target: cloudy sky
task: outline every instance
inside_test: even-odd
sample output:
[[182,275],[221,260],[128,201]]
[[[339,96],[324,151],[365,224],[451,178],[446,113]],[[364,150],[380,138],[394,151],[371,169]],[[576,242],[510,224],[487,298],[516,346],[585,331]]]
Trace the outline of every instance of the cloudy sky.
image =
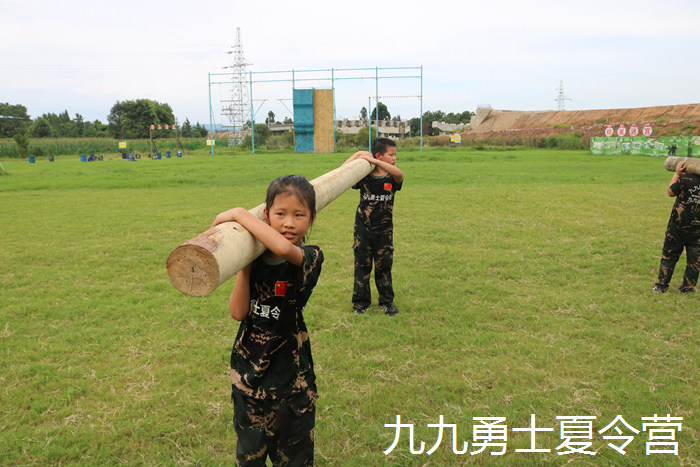
[[[109,2],[81,0],[0,0],[0,102],[25,105],[31,118],[64,111],[105,122],[114,102],[146,98],[171,105],[178,121],[209,123],[209,98],[211,89],[214,123],[222,119],[219,100],[229,98],[229,85],[209,84],[231,78],[208,73],[224,73],[240,27],[245,57],[254,73],[253,98],[257,121],[262,121],[271,109],[279,120],[291,115],[291,69],[297,78],[305,75],[301,70],[335,70],[334,77],[363,77],[335,81],[337,118],[355,118],[377,91],[392,114],[407,118],[420,116],[421,79],[411,77],[422,75],[422,109],[449,112],[475,111],[480,104],[499,109],[526,110],[556,109],[559,84],[563,81],[567,110],[619,108],[700,103],[700,27],[700,3],[696,0],[638,1],[458,0],[453,1],[399,0],[278,0],[256,1],[223,0],[183,1],[124,0]],[[319,81],[297,83],[298,87],[330,88],[330,71],[307,75]],[[373,71],[353,72],[341,70],[381,67],[378,92]],[[275,84],[261,81],[272,78],[283,80]]]

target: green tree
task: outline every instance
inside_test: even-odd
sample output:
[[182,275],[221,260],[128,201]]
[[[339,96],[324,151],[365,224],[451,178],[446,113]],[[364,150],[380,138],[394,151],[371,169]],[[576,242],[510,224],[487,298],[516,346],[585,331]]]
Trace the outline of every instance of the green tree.
[[355,137],[355,143],[358,147],[363,148],[368,148],[369,130],[369,126],[361,127]]
[[273,111],[269,111],[266,119],[265,122],[268,126],[274,124],[275,122],[275,115]]
[[373,109],[370,118],[372,120],[376,120],[377,110],[378,108],[379,114],[379,120],[390,120],[391,116],[386,105],[380,102],[378,102],[377,106]]
[[172,109],[169,105],[146,99],[140,99],[132,101],[117,101],[112,108],[108,117],[109,127],[112,134],[116,139],[131,138],[145,138],[149,137],[149,130],[151,125],[165,124],[172,125],[175,121]]
[[52,129],[50,124],[48,120],[42,117],[35,119],[32,125],[30,130],[32,135],[39,138],[52,137]]
[[83,125],[85,126],[84,133],[84,137],[109,137],[109,127],[98,120],[93,121],[95,122],[88,122]]
[[74,136],[79,137],[83,137],[85,130],[85,124],[83,118],[80,114],[76,114],[75,117],[73,128],[73,132]]
[[185,121],[182,126],[181,131],[183,137],[190,137],[192,136],[193,128],[188,118],[186,118]]
[[255,124],[255,139],[256,147],[260,146],[264,146],[266,144],[270,134],[269,128],[264,124]]
[[54,135],[58,137],[68,137],[73,136],[73,123],[67,110],[64,110],[63,112],[57,115],[55,114],[45,114],[43,117],[50,121]]
[[29,141],[27,136],[26,131],[16,131],[13,136],[13,139],[16,141],[19,157],[23,158],[26,157],[29,151]]
[[202,126],[198,121],[192,131],[192,137],[204,137],[208,136],[209,132],[206,127]]
[[470,122],[473,113],[469,111],[465,111],[461,113],[453,113],[451,112],[444,116],[443,122],[454,124],[465,124]]
[[421,121],[420,118],[417,117],[409,119],[408,124],[409,122],[410,132],[411,136],[420,136],[420,125]]
[[31,121],[25,106],[19,105],[11,105],[8,103],[0,103],[0,137],[12,137],[17,131],[24,131]]
[[75,120],[72,120],[67,110],[65,110],[59,114],[49,113],[47,114],[43,114],[41,118],[46,119],[49,123],[51,127],[51,134],[55,137],[81,137],[85,135],[86,124],[84,123],[83,118],[80,114],[76,114]]
[[366,120],[367,118],[368,113],[366,107],[363,106],[360,111],[360,119],[362,120]]

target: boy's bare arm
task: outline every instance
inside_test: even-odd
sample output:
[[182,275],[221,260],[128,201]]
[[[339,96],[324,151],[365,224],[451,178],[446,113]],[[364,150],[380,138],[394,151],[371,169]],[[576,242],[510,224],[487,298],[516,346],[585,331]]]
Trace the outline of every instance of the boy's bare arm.
[[396,183],[400,183],[404,180],[404,176],[401,170],[397,167],[387,162],[382,161],[373,157],[370,155],[368,156],[362,155],[358,157],[360,157],[367,160],[372,164],[380,168],[385,172],[392,176]]
[[685,161],[680,161],[677,165],[673,176],[669,184],[667,191],[668,196],[672,197],[679,196],[671,190],[671,186],[676,183],[682,173],[685,172],[686,166]]
[[344,162],[343,165],[347,164],[352,161],[364,155],[366,155],[372,158],[372,156],[370,152],[366,151],[357,151]]
[[402,183],[404,179],[404,177],[403,173],[399,168],[394,165],[388,164],[384,162],[378,161],[379,162],[386,165],[388,167],[382,167],[383,169],[384,170],[392,176],[396,183]]

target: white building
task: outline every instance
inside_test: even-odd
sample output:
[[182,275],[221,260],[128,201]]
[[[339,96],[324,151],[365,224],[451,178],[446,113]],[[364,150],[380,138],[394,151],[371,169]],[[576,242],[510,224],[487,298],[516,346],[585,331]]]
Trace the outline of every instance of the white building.
[[[386,137],[394,139],[404,139],[410,132],[410,126],[407,121],[381,121],[377,122],[373,119],[370,123],[367,119],[363,120],[354,120],[345,119],[336,121],[336,132],[352,135],[357,135],[360,129],[367,127],[371,123],[373,136],[378,122],[379,126],[378,131],[380,137]],[[279,134],[293,130],[293,123],[284,124],[282,123],[275,123],[267,126],[269,126],[271,134]]]

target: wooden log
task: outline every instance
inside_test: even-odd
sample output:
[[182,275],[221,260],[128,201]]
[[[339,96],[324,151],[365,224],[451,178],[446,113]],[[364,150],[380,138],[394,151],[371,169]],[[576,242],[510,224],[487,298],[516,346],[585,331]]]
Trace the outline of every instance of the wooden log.
[[[192,296],[205,296],[232,277],[241,269],[265,252],[266,247],[237,222],[227,222],[218,225],[189,240],[172,251],[167,260],[166,266],[168,275],[173,286],[184,294]],[[316,207],[317,213],[372,171],[373,165],[363,159],[357,159],[347,164],[339,167],[311,181],[316,193]],[[264,220],[263,203],[250,210],[251,213]]]
[[665,161],[664,166],[668,171],[675,172],[677,166],[679,162],[684,161],[686,162],[686,171],[689,172],[700,175],[700,158],[694,158],[684,157],[668,156]]

